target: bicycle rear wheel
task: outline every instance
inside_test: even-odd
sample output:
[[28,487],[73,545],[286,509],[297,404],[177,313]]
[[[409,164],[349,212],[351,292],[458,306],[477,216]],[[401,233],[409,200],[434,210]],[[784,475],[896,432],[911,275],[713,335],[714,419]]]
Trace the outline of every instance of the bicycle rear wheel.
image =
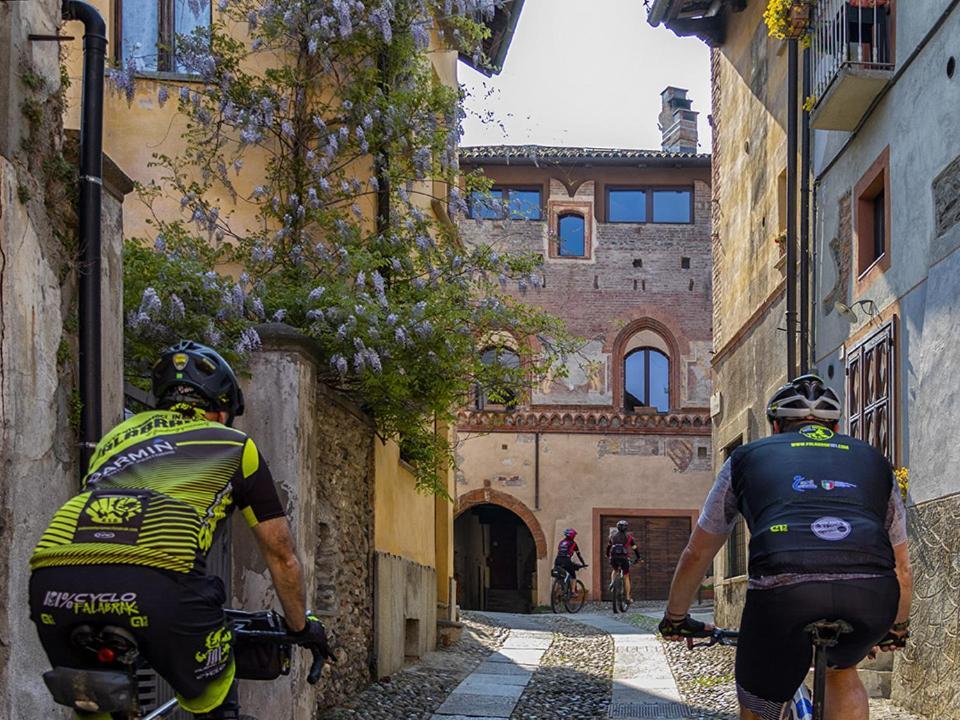
[[624,579],[622,575],[618,575],[614,582],[613,595],[613,599],[614,613],[625,613],[627,609],[627,605]]
[[564,584],[560,579],[555,578],[552,585],[550,600],[551,609],[553,613],[559,613],[563,603],[565,589]]
[[584,584],[579,580],[571,582],[571,590],[570,595],[564,598],[564,604],[567,611],[571,613],[577,613],[584,605],[586,597],[586,592]]

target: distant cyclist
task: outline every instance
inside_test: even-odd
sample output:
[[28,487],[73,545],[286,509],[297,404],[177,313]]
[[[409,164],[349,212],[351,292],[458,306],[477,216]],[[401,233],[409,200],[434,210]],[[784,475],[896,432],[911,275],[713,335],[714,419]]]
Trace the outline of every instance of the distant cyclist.
[[853,626],[853,633],[841,635],[838,646],[828,649],[827,720],[867,720],[869,711],[867,694],[855,666],[877,646],[886,651],[901,647],[907,635],[912,594],[912,572],[908,556],[905,511],[889,462],[876,449],[857,439],[836,433],[842,410],[837,395],[816,375],[804,375],[779,389],[768,402],[767,413],[774,434],[735,449],[720,472],[695,529],[678,563],[660,630],[665,638],[675,640],[704,629],[704,624],[690,618],[688,611],[703,576],[742,512],[750,531],[748,588],[740,629],[736,662],[736,682],[743,720],[779,720],[783,707],[802,682],[811,664],[812,648],[805,626],[819,620],[843,619]]
[[[120,626],[136,636],[145,659],[175,689],[180,705],[197,718],[213,720],[239,718],[231,631],[222,608],[226,599],[222,580],[205,574],[206,556],[232,510],[239,508],[257,540],[291,630],[301,645],[330,655],[321,621],[307,611],[304,579],[291,530],[266,462],[250,437],[229,427],[245,406],[234,371],[216,351],[186,340],[163,352],[153,367],[153,391],[160,409],[137,414],[108,432],[97,445],[80,493],[58,510],[31,557],[30,601],[32,617],[51,665],[80,669],[97,668],[96,659],[70,643],[71,629],[85,622]],[[105,716],[80,712],[78,716],[101,719]]]
[[630,578],[629,571],[630,565],[629,554],[631,550],[634,554],[635,561],[639,562],[640,556],[638,545],[633,535],[628,532],[629,528],[628,520],[619,520],[615,528],[610,529],[605,554],[610,559],[611,569],[610,583],[612,588],[619,568],[623,571],[624,583],[624,589],[628,605],[632,603]]
[[575,540],[578,532],[572,528],[564,529],[563,536],[558,545],[554,566],[562,569],[569,573],[572,580],[576,578],[577,567],[571,559],[575,553],[581,565],[586,565]]

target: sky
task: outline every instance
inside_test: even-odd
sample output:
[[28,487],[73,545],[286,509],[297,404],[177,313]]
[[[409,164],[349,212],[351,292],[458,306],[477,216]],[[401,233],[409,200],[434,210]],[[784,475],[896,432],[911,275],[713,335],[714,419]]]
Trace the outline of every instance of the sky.
[[700,151],[710,152],[710,135],[707,117],[710,111],[709,49],[697,38],[679,38],[664,27],[652,28],[647,22],[643,0],[526,0],[501,75],[487,78],[461,62],[459,66],[460,81],[467,91],[463,145],[528,144],[659,149],[662,142],[656,119],[660,111],[660,93],[668,84],[688,89],[693,111],[699,111]]

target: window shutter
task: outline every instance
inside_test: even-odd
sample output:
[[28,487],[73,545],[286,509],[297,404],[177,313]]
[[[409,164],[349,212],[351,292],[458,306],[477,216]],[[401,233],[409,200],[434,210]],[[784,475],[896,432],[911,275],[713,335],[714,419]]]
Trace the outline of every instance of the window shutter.
[[846,397],[849,434],[874,446],[894,465],[897,444],[895,414],[896,377],[895,336],[896,322],[895,317],[848,352],[846,359]]

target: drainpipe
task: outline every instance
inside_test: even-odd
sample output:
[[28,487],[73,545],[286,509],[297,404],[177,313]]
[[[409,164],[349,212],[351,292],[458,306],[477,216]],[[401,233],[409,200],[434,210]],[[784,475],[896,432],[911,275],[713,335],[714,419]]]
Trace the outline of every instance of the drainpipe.
[[80,21],[84,24],[82,100],[80,134],[79,202],[78,210],[80,255],[79,260],[79,393],[81,405],[80,427],[81,477],[85,474],[94,448],[102,433],[101,284],[101,205],[102,183],[102,134],[104,83],[104,66],[107,41],[105,21],[93,6],[79,0],[63,0],[62,9],[63,19]]
[[535,441],[535,456],[534,460],[535,484],[534,493],[535,491],[534,506],[535,511],[540,509],[540,442],[541,436],[539,432],[534,433]]
[[796,271],[797,249],[797,124],[798,104],[797,100],[798,88],[797,84],[798,66],[798,42],[790,39],[788,49],[788,72],[787,143],[787,227],[786,250],[786,293],[787,379],[792,379],[796,373],[796,346],[797,342],[796,323],[796,288],[797,282]]
[[[811,363],[810,322],[811,311],[810,300],[810,192],[811,136],[809,112],[804,108],[801,117],[800,153],[800,183],[801,189],[800,202],[799,259],[799,353],[800,373],[805,374],[809,371]],[[811,91],[811,49],[805,48],[803,54],[803,92],[804,104]]]

